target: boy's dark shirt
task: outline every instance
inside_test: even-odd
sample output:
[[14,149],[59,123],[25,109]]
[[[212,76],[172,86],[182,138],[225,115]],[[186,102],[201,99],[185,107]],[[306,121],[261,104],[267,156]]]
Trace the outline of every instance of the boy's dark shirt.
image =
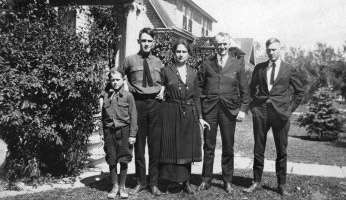
[[133,95],[129,92],[124,90],[123,87],[116,93],[112,88],[106,87],[106,89],[101,93],[101,97],[104,101],[102,111],[102,117],[103,127],[112,128],[120,128],[129,125],[130,127],[130,137],[135,137],[137,133],[138,128],[137,123],[137,112]]

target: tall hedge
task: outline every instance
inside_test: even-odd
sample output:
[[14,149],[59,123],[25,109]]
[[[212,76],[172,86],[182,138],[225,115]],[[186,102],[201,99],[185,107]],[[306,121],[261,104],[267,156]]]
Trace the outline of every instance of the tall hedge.
[[0,136],[8,145],[8,174],[14,178],[24,176],[23,172],[29,160],[36,158],[43,173],[49,173],[53,175],[67,175],[76,174],[88,157],[86,146],[93,127],[93,115],[97,109],[97,97],[100,92],[102,81],[100,77],[103,68],[98,66],[94,55],[89,54],[78,36],[69,34],[61,29],[59,18],[54,9],[48,7],[44,0],[30,0],[26,1],[14,0],[11,5],[0,4],[7,11],[1,15],[0,19],[11,17],[0,33]]

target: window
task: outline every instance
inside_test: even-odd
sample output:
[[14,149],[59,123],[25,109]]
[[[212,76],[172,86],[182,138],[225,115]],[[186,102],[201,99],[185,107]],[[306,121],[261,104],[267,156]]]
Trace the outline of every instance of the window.
[[212,24],[209,20],[207,24],[207,29],[211,31],[212,31]]
[[191,32],[192,32],[192,21],[193,20],[189,19],[189,24],[188,31]]
[[185,7],[185,10],[183,18],[183,29],[188,30],[186,31],[192,32],[192,11],[189,7]]
[[187,18],[184,14],[183,19],[183,29],[187,30]]
[[201,36],[204,37],[205,36],[204,32],[204,30],[205,32],[204,27],[202,27]]

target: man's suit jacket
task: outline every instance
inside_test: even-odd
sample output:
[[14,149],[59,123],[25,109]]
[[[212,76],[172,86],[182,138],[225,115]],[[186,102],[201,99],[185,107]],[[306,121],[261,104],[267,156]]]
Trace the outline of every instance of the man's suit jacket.
[[199,85],[202,91],[201,99],[202,105],[202,113],[206,114],[220,102],[222,103],[229,113],[233,115],[237,115],[240,110],[246,112],[248,109],[250,101],[249,94],[249,87],[246,76],[245,69],[245,65],[243,59],[238,59],[230,55],[229,55],[228,59],[225,64],[223,68],[218,64],[217,56],[203,62],[198,73]]
[[[297,108],[301,101],[303,97],[304,93],[304,89],[298,75],[297,71],[291,66],[282,61],[278,74],[274,82],[272,89],[268,92],[267,77],[267,69],[269,61],[256,65],[252,75],[252,79],[250,83],[250,92],[252,100],[251,105],[251,111],[256,113],[255,107],[259,107],[264,106],[266,102],[270,101],[281,119],[285,120],[289,119],[293,111]],[[293,89],[293,95],[290,89],[291,85]]]

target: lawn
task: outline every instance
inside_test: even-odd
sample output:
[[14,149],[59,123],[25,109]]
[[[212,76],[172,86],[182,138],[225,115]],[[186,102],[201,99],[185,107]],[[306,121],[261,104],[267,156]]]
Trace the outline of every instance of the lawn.
[[[321,164],[342,166],[346,166],[346,144],[335,142],[325,142],[310,140],[305,136],[307,136],[306,129],[299,127],[296,121],[298,115],[294,114],[291,118],[291,124],[288,141],[288,161],[292,162],[305,163],[316,163]],[[237,124],[235,136],[235,142],[234,149],[236,154],[247,157],[253,158],[253,148],[254,144],[252,124],[252,117],[250,112],[246,117],[243,122]],[[276,156],[276,153],[274,141],[271,130],[270,130],[267,137],[266,150],[265,155],[266,159],[275,160]],[[221,139],[220,134],[218,134],[217,147],[221,149]],[[297,112],[304,112],[306,106],[300,106],[297,110]]]
[[[276,175],[273,173],[264,173],[263,182],[263,189],[259,190],[252,194],[246,194],[242,192],[243,189],[251,184],[252,176],[252,172],[249,170],[236,170],[233,181],[234,191],[230,194],[225,193],[222,187],[222,181],[220,176],[216,176],[212,183],[212,187],[206,191],[200,191],[193,195],[188,195],[180,190],[178,187],[170,188],[166,194],[159,197],[155,197],[146,191],[143,191],[137,195],[130,196],[129,199],[141,199],[145,200],[158,199],[203,199],[208,200],[212,199],[216,200],[223,199],[298,199],[304,200],[313,199],[330,199],[341,200],[346,199],[346,179],[330,178],[325,178],[306,176],[289,175],[287,182],[288,190],[291,195],[289,198],[283,198],[275,192],[276,186]],[[74,189],[57,189],[50,191],[4,198],[7,200],[12,200],[16,199],[20,200],[71,199],[79,199],[83,200],[92,199],[107,199],[107,193],[111,188],[110,180],[106,178],[91,184],[86,187]],[[200,175],[192,175],[191,182],[192,185],[195,189],[200,183],[201,179]],[[136,182],[133,174],[128,176],[127,186],[130,188],[134,188]],[[164,188],[158,187],[164,192]]]
[[[218,174],[213,181],[213,187],[206,191],[197,192],[194,196],[188,195],[184,193],[178,188],[170,188],[165,196],[155,197],[145,190],[138,195],[130,196],[130,199],[145,199],[149,200],[154,199],[216,199],[283,199],[275,192],[276,184],[276,177],[275,173],[265,172],[263,178],[264,189],[252,194],[245,194],[241,191],[250,185],[252,180],[252,170],[244,170],[236,169],[233,180],[234,192],[231,194],[226,194],[222,188],[222,182],[221,178]],[[293,115],[291,119],[291,127],[289,135],[288,158],[290,162],[313,163],[332,165],[346,166],[346,145],[344,144],[329,142],[323,142],[308,140],[305,129],[298,126],[296,122],[297,115]],[[288,199],[346,199],[346,179],[304,176],[290,174],[287,181],[288,189],[291,195]],[[107,193],[111,188],[110,180],[106,178],[98,181],[95,181],[83,188],[71,189],[57,189],[49,191],[31,194],[20,195],[4,198],[9,200],[16,199],[28,200],[33,199],[107,199]],[[253,144],[252,117],[250,113],[243,122],[237,124],[234,149],[236,154],[252,158],[253,156]],[[276,156],[275,147],[271,131],[268,135],[266,151],[266,159],[275,160]],[[201,182],[201,176],[193,174],[190,181],[195,189]],[[134,174],[129,174],[127,182],[127,187],[134,188],[136,183]],[[217,148],[221,150],[221,139],[218,133]],[[302,106],[298,108],[297,112],[304,112],[306,107]],[[167,184],[160,182],[159,186],[163,192],[167,190],[164,188],[160,187]],[[95,179],[95,177],[88,177],[88,179]]]

